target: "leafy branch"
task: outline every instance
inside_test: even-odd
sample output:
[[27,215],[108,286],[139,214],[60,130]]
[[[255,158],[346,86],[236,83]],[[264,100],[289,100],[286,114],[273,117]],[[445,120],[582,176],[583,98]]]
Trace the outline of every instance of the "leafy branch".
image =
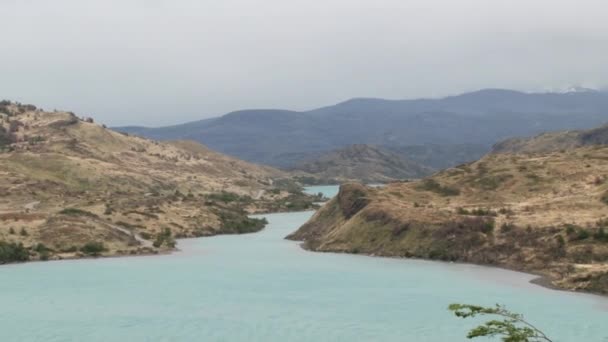
[[452,304],[447,308],[451,311],[458,317],[464,318],[473,317],[480,315],[491,315],[500,317],[500,319],[491,320],[469,331],[466,338],[487,337],[501,336],[502,340],[506,342],[537,342],[541,341],[550,342],[554,342],[540,330],[530,323],[523,319],[523,315],[510,312],[503,306],[496,304],[496,307],[486,307],[464,304]]

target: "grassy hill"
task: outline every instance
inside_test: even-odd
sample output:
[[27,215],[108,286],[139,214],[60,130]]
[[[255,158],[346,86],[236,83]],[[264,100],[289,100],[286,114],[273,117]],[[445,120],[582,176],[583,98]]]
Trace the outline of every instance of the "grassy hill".
[[245,233],[261,229],[265,223],[247,217],[247,213],[270,210],[275,211],[298,209],[311,208],[312,200],[299,193],[297,186],[287,179],[285,173],[272,168],[255,165],[216,153],[197,143],[190,141],[159,142],[113,131],[68,112],[45,112],[34,107],[3,101],[0,106],[0,263],[20,259],[24,249],[29,259],[68,258],[92,255],[108,255],[153,253],[174,248],[174,238],[212,235],[223,233]]
[[492,265],[544,275],[554,287],[608,294],[608,146],[596,145],[542,153],[510,153],[490,154],[475,162],[447,169],[423,180],[388,184],[385,188],[375,189],[352,183],[341,186],[339,195],[317,212],[312,219],[288,238],[304,241],[304,246],[313,250],[371,254],[376,255],[421,258]]
[[426,167],[415,162],[407,160],[392,152],[375,146],[358,144],[324,154],[312,160],[308,160],[297,164],[293,169],[302,171],[312,176],[315,183],[324,184],[336,184],[348,181],[360,181],[364,183],[383,183],[400,179],[420,178],[433,172],[431,168]]

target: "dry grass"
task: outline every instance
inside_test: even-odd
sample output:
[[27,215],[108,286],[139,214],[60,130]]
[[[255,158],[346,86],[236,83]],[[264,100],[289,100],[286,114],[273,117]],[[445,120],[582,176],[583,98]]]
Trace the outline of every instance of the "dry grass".
[[[79,248],[89,242],[104,242],[106,248],[105,255],[152,252],[133,237],[145,236],[153,238],[165,228],[170,228],[175,236],[182,237],[211,235],[223,232],[221,213],[244,216],[247,211],[259,211],[255,204],[229,203],[216,203],[207,199],[208,194],[225,191],[244,197],[259,198],[262,204],[271,204],[286,193],[273,191],[273,181],[288,176],[281,171],[248,163],[216,153],[197,143],[184,141],[164,143],[118,133],[97,124],[80,119],[67,112],[44,112],[35,109],[11,106],[12,116],[3,116],[0,124],[18,126],[10,149],[0,152],[0,240],[23,242],[27,247],[43,243],[55,252],[52,257],[72,257],[80,254],[71,247]],[[66,207],[87,211],[93,215],[66,215],[61,213]],[[21,229],[25,229],[29,234],[20,236]],[[73,250],[64,254],[60,250]]]
[[[608,206],[602,199],[608,188],[608,147],[584,147],[565,151],[546,154],[508,154],[488,155],[479,161],[441,172],[424,181],[390,184],[380,189],[365,189],[353,183],[343,186],[338,197],[320,211],[291,238],[306,240],[310,249],[461,261],[495,265],[542,274],[552,278],[556,286],[572,289],[608,293],[608,241],[592,237],[599,232],[598,226],[607,226]],[[353,204],[364,198],[367,204],[351,210]],[[441,189],[455,189],[449,197]]]

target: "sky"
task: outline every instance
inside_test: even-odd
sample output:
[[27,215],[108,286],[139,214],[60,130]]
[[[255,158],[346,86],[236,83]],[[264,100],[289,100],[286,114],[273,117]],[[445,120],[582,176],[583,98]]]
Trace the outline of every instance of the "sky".
[[395,99],[445,96],[485,88],[506,88],[527,91],[542,91],[576,85],[599,88],[608,85],[608,0],[229,0],[0,0],[0,97],[37,105],[41,108],[70,110],[113,126],[122,125],[161,126],[221,115],[234,110],[254,108],[273,108],[306,110],[336,103],[355,97],[375,97]]

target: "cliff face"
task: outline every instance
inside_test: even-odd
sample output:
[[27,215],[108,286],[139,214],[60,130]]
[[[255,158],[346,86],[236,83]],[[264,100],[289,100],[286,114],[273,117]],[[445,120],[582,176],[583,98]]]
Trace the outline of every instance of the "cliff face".
[[173,248],[174,237],[206,236],[221,233],[242,233],[261,229],[264,223],[247,218],[247,213],[266,209],[283,210],[294,195],[285,190],[289,184],[281,171],[248,163],[216,153],[197,143],[185,141],[163,143],[115,132],[95,123],[90,119],[82,119],[69,112],[44,112],[32,106],[1,102],[0,110],[0,263],[11,261],[11,255],[19,255],[24,247],[30,259],[74,257],[96,254],[106,255],[148,253]]
[[410,257],[491,265],[535,273],[548,277],[555,287],[608,294],[608,214],[607,193],[608,147],[596,146],[538,155],[508,154],[488,155],[479,161],[443,171],[423,180],[411,182],[392,183],[383,188],[368,188],[354,183],[342,185],[338,195],[322,208],[303,226],[287,238],[304,241],[303,246],[310,250],[369,254],[385,256]]

